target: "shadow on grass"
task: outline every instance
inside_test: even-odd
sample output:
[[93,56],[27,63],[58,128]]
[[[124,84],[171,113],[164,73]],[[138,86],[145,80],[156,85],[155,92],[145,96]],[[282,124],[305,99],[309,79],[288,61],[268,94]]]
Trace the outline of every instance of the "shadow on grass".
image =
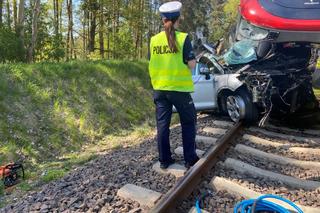
[[0,164],[10,161],[24,160],[27,165],[35,165],[57,159],[64,154],[80,150],[84,144],[97,143],[110,134],[115,135],[124,133],[122,129],[129,130],[136,126],[144,124],[153,125],[153,107],[150,83],[147,70],[147,63],[141,62],[101,61],[91,62],[74,61],[67,63],[44,63],[29,65],[24,64],[0,65]]

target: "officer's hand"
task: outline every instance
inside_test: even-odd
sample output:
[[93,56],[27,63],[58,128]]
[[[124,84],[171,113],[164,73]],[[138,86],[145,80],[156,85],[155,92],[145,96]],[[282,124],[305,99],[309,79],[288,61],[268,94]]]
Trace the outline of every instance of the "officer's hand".
[[196,60],[191,60],[189,61],[188,62],[188,66],[192,71],[195,67],[197,62]]

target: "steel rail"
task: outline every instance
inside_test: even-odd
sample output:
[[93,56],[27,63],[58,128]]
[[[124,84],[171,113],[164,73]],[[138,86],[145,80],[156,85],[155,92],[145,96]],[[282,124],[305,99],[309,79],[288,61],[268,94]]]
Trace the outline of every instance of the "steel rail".
[[151,213],[171,213],[176,212],[176,207],[178,203],[191,194],[191,193],[197,186],[201,180],[201,177],[214,167],[217,162],[219,157],[229,148],[231,142],[243,128],[242,122],[238,122],[220,139],[217,142],[206,154],[204,157],[203,157],[192,167],[187,172],[167,194],[159,201],[155,207],[150,210]]

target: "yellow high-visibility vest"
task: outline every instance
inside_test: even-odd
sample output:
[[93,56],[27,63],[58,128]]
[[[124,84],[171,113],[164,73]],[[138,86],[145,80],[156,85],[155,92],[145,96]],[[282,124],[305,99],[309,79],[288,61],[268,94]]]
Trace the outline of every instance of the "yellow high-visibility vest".
[[176,32],[176,36],[177,46],[179,51],[176,53],[174,53],[170,50],[165,32],[164,31],[156,35],[151,38],[150,47],[150,52],[149,73],[151,78],[151,82],[154,90],[176,91],[183,92],[193,92],[194,88],[191,71],[187,65],[183,63],[183,48],[187,35],[186,33]]

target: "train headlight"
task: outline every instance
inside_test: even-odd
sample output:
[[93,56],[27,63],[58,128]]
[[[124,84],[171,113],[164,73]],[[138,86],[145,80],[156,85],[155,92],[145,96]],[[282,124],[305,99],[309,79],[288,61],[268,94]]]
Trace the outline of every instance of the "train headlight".
[[238,31],[242,37],[253,40],[261,40],[266,39],[269,33],[269,31],[255,26],[250,24],[250,23],[243,19],[242,18],[238,28]]

